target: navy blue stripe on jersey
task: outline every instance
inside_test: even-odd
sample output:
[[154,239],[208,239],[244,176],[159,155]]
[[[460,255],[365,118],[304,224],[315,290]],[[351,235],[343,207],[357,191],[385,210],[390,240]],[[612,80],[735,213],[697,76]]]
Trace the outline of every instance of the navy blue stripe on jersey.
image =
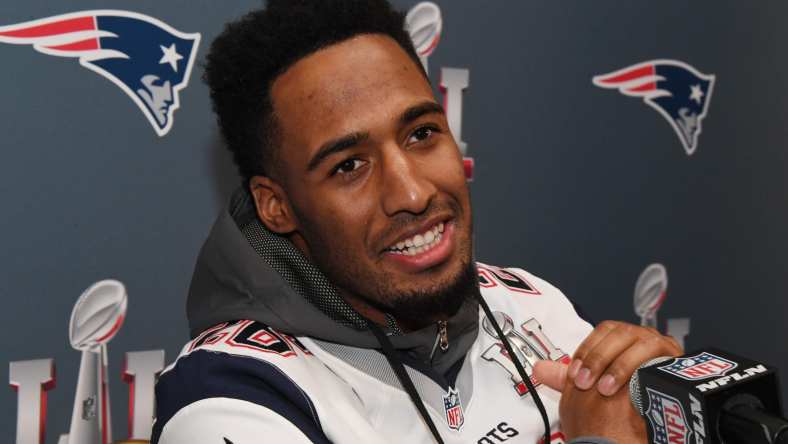
[[323,432],[313,404],[306,394],[288,377],[272,364],[250,357],[203,350],[196,350],[188,355],[180,357],[175,366],[161,376],[156,386],[156,407],[157,417],[152,434],[152,444],[157,444],[166,423],[181,409],[195,402],[210,398],[230,398],[246,401],[263,406],[275,412],[292,423],[314,443],[330,443]]

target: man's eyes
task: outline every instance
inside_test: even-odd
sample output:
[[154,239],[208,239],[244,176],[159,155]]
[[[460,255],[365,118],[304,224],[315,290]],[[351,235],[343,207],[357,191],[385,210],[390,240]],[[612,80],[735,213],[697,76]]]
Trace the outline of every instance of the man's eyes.
[[409,145],[423,141],[429,138],[439,131],[439,129],[433,126],[422,126],[413,131],[408,139],[406,144]]
[[[333,176],[340,175],[349,178],[355,175],[362,168],[366,165],[367,161],[361,159],[356,157],[350,157],[340,162],[333,167],[330,174]],[[411,133],[406,142],[406,146],[408,146],[428,140],[436,134],[440,132],[440,129],[435,126],[430,125],[426,125],[417,128]]]
[[332,176],[338,173],[345,174],[352,173],[365,164],[362,160],[355,158],[350,158],[341,162],[334,167],[332,171]]

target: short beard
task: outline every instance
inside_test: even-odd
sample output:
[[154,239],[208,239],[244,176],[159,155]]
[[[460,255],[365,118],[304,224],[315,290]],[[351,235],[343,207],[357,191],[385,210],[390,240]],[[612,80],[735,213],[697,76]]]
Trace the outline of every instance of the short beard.
[[435,288],[399,294],[383,303],[379,301],[366,300],[378,309],[394,316],[397,320],[409,322],[416,324],[423,324],[427,321],[433,321],[444,320],[454,316],[467,301],[474,299],[475,294],[479,293],[478,273],[475,265],[472,261],[465,265],[455,280],[442,288]]
[[[413,290],[402,289],[393,282],[395,278],[388,273],[380,273],[358,262],[347,259],[358,253],[347,250],[344,245],[332,245],[319,235],[319,230],[305,230],[300,233],[309,247],[310,259],[334,285],[356,311],[363,315],[348,297],[355,300],[368,307],[392,316],[400,323],[420,328],[438,320],[445,320],[455,315],[468,300],[479,294],[478,274],[472,254],[472,236],[462,236],[457,242],[459,246],[457,254],[461,257],[458,272],[453,276],[425,287]],[[459,217],[463,214],[457,202],[451,201],[433,205],[420,216],[401,217],[390,226],[400,228],[418,221],[425,220],[442,209],[448,208]],[[304,227],[319,227],[320,225],[310,220],[294,208]],[[472,225],[465,229],[458,229],[457,233],[472,232]],[[324,231],[331,231],[332,227],[324,227]]]

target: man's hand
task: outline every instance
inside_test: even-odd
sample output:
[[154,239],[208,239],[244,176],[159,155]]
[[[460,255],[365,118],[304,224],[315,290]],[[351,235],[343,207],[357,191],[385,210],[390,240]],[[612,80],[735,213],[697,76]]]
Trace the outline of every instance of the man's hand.
[[559,409],[562,431],[570,438],[582,436],[602,436],[620,443],[646,443],[645,423],[630,403],[628,390],[620,388],[626,387],[631,376],[638,367],[648,360],[661,356],[677,356],[682,354],[682,350],[672,338],[661,335],[656,330],[614,321],[605,321],[598,326],[584,341],[577,350],[570,365],[549,361],[537,362],[534,371],[534,377],[546,385],[562,393]]
[[542,383],[562,393],[559,408],[559,413],[562,431],[568,439],[586,436],[607,438],[618,444],[647,444],[645,423],[632,407],[627,390],[621,390],[613,396],[602,396],[595,390],[579,390],[571,381],[567,380],[568,366],[559,362],[549,361],[541,361],[536,363],[534,376]]
[[599,393],[605,396],[614,396],[620,388],[627,385],[631,376],[638,367],[647,361],[660,356],[680,356],[684,352],[672,337],[661,335],[657,330],[617,321],[604,321],[598,325],[576,350],[567,375],[577,389],[584,390],[591,389],[595,384]]

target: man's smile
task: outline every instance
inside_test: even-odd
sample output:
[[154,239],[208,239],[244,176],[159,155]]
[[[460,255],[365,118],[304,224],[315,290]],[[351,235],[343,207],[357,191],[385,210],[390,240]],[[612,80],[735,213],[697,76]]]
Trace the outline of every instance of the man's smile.
[[392,263],[403,271],[409,273],[417,273],[437,266],[448,260],[454,248],[455,238],[455,221],[451,219],[445,222],[441,221],[433,224],[423,231],[399,241],[384,252],[384,260]]
[[439,242],[445,227],[442,221],[423,232],[407,238],[386,249],[385,251],[412,256],[428,250],[435,246]]

